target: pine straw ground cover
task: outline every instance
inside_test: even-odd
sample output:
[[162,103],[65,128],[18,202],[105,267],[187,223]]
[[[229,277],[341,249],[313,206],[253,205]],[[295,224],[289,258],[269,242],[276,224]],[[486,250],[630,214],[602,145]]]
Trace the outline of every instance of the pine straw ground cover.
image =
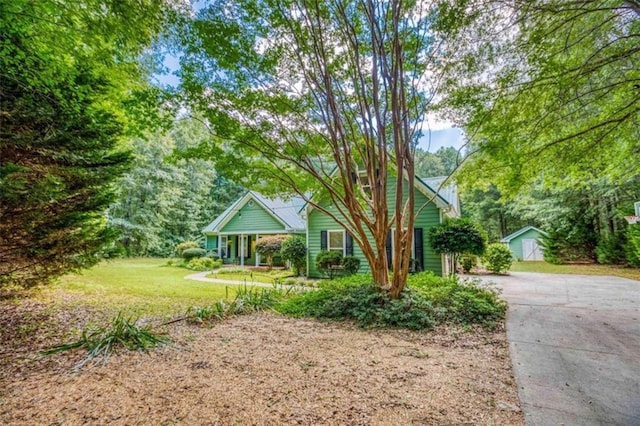
[[235,317],[209,327],[179,323],[164,327],[174,343],[149,353],[121,352],[111,357],[106,364],[90,364],[75,373],[72,367],[86,354],[70,352],[36,361],[33,355],[55,341],[65,341],[73,325],[84,324],[87,313],[82,311],[56,310],[42,302],[24,302],[19,305],[4,301],[0,306],[0,424],[230,424],[377,424],[388,425],[429,424],[523,424],[510,364],[504,330],[500,327],[495,331],[476,329],[471,333],[448,327],[440,327],[429,333],[395,330],[364,330],[345,323],[325,323],[312,320],[288,318],[274,314],[257,314]]

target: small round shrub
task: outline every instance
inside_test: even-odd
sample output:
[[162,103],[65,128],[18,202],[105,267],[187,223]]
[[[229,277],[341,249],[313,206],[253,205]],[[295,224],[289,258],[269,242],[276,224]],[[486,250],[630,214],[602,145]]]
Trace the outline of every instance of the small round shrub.
[[510,250],[506,245],[499,243],[493,243],[488,246],[484,256],[483,257],[484,263],[488,270],[494,273],[506,273],[511,267],[513,260],[512,254]]
[[174,251],[177,257],[182,257],[183,252],[186,250],[194,248],[200,248],[199,244],[195,241],[187,241],[180,243],[175,246]]
[[220,259],[217,251],[216,250],[212,250],[208,252],[207,252],[205,256],[214,260]]
[[473,267],[477,265],[477,257],[474,255],[467,254],[462,256],[461,260],[461,264],[463,271],[465,274],[470,272]]
[[318,271],[323,274],[328,276],[329,278],[333,278],[337,273],[341,265],[343,256],[339,251],[329,251],[323,250],[318,253],[315,260]]
[[204,257],[206,253],[206,250],[199,248],[188,248],[190,249],[185,249],[182,253],[182,258],[187,262],[188,262],[192,259],[197,258]]
[[348,255],[343,257],[341,264],[343,268],[344,275],[351,275],[356,274],[360,267],[360,259],[352,255]]

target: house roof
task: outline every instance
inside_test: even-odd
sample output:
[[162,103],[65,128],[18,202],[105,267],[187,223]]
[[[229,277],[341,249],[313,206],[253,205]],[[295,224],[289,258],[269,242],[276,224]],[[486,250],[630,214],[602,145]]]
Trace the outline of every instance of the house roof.
[[297,213],[304,202],[301,198],[295,197],[285,200],[279,197],[273,198],[269,198],[255,191],[248,191],[245,195],[237,200],[232,204],[212,222],[203,229],[203,233],[212,233],[219,232],[226,224],[249,200],[253,199],[277,220],[282,223],[287,231],[302,231],[306,229],[306,223],[302,217]]
[[499,241],[507,243],[513,239],[529,231],[530,230],[534,230],[544,235],[548,235],[543,231],[533,226],[525,226],[525,227],[513,233],[506,236],[502,239]]
[[445,183],[449,176],[438,176],[436,177],[430,177],[420,178],[418,179],[428,186],[433,192],[438,194],[447,204],[451,205],[456,212],[460,214],[459,196],[458,198],[457,187],[454,183],[450,182]]

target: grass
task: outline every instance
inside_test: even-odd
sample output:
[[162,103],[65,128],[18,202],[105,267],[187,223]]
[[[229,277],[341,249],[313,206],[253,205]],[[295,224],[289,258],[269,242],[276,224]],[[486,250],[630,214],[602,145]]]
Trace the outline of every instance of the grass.
[[253,282],[271,284],[282,284],[287,278],[294,277],[293,273],[289,270],[256,271],[247,269],[237,268],[221,268],[207,276],[212,278],[251,283]]
[[191,272],[183,268],[166,265],[166,259],[139,259],[120,259],[102,262],[94,267],[79,274],[71,274],[63,277],[43,292],[43,297],[50,297],[62,303],[77,303],[115,312],[122,310],[130,315],[141,316],[168,316],[183,312],[190,306],[211,304],[228,296],[225,285],[187,280],[183,278]]
[[521,272],[536,272],[543,273],[566,274],[591,275],[611,275],[640,281],[640,268],[629,268],[611,265],[587,264],[572,264],[558,265],[552,264],[542,261],[530,261],[526,262],[514,262],[510,271]]

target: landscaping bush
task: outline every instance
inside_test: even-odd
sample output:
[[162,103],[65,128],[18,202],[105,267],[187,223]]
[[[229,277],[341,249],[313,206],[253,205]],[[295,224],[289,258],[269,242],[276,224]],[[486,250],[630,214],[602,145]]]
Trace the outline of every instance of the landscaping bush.
[[300,317],[307,316],[321,319],[344,320],[353,320],[362,327],[398,327],[414,329],[429,329],[435,324],[434,317],[434,310],[429,300],[414,291],[408,290],[397,300],[391,300],[386,293],[378,291],[371,283],[371,276],[356,275],[322,283],[318,290],[295,296],[287,300],[276,308],[279,312],[293,316]]
[[191,259],[198,258],[205,256],[206,252],[204,249],[196,248],[189,248],[182,251],[182,258],[188,263]]
[[204,271],[216,269],[222,267],[222,260],[216,260],[206,257],[200,258],[194,258],[189,261],[186,266],[187,269],[198,271]]
[[212,251],[207,252],[205,256],[205,257],[210,258],[214,260],[218,260],[219,258],[218,252],[214,250],[210,250]]
[[307,251],[305,242],[301,237],[292,235],[282,242],[282,245],[280,251],[282,257],[285,261],[289,261],[296,275],[300,275],[304,269],[305,265]]
[[466,218],[457,218],[455,219],[448,219],[442,223],[432,227],[429,231],[429,241],[431,246],[436,253],[450,255],[451,262],[450,267],[451,273],[455,274],[458,260],[463,253],[481,256],[485,252],[487,235],[480,225]]
[[281,235],[275,235],[273,236],[268,236],[260,238],[256,243],[255,251],[261,256],[264,256],[267,262],[268,267],[270,268],[274,266],[274,259],[278,254],[279,256],[282,245],[287,236]]
[[493,243],[488,246],[483,257],[484,263],[488,270],[494,273],[506,273],[511,267],[513,260],[512,254],[510,250],[506,245],[499,243]]
[[196,248],[200,248],[200,245],[195,241],[186,241],[176,245],[174,249],[175,255],[178,257],[182,257],[184,251],[190,249]]
[[343,268],[344,275],[351,275],[356,274],[360,267],[360,259],[352,255],[347,255],[342,258],[341,264]]
[[321,250],[317,255],[315,260],[318,271],[332,279],[338,274],[342,261],[343,256],[340,252],[336,251],[331,251]]
[[462,269],[465,274],[470,272],[473,267],[477,265],[477,257],[474,255],[466,254],[461,257],[461,263]]
[[504,317],[507,307],[505,302],[500,299],[498,291],[487,286],[478,279],[461,279],[457,277],[451,277],[443,278],[435,275],[430,271],[409,276],[408,286],[415,289],[433,303],[436,310],[438,322],[443,322],[465,324],[479,324],[491,326]]
[[398,300],[392,300],[384,293],[375,288],[369,275],[356,275],[320,283],[319,289],[292,297],[276,307],[279,312],[296,317],[308,316],[322,319],[353,320],[362,327],[399,327],[415,329],[428,329],[438,323],[477,324],[491,326],[504,317],[506,310],[506,304],[498,298],[498,293],[483,286],[479,280],[460,280],[454,277],[448,278],[437,277],[430,272],[423,272],[410,276],[407,287]]

